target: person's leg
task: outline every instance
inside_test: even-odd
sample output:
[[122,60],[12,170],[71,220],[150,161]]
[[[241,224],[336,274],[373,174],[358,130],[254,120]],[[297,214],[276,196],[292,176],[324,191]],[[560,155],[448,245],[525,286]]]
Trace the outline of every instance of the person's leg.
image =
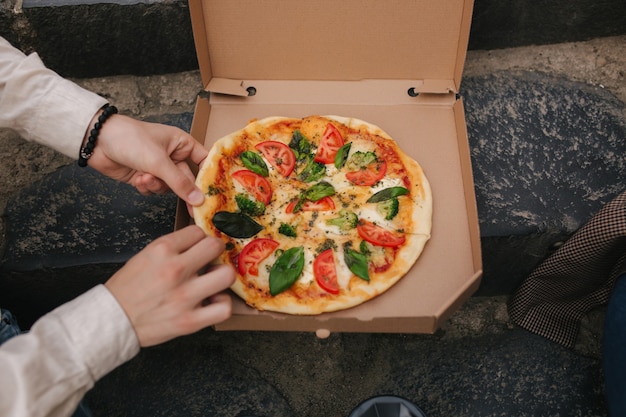
[[606,393],[609,411],[610,416],[616,417],[621,416],[626,416],[626,274],[620,276],[617,280],[607,308],[604,330],[603,353],[603,364],[605,379]]
[[9,311],[0,309],[1,314],[0,323],[0,345],[15,336],[20,335],[21,331],[15,319]]

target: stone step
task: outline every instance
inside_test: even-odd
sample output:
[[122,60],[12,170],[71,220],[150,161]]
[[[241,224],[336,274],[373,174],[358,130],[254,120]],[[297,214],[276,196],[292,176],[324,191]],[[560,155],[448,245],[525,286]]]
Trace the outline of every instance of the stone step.
[[[622,190],[626,177],[622,155],[626,154],[626,128],[624,104],[601,88],[568,81],[533,72],[505,72],[465,79],[461,94],[465,106],[477,198],[484,269],[482,284],[476,296],[509,295],[526,275],[554,248]],[[62,168],[13,197],[6,207],[7,245],[2,260],[0,284],[4,306],[20,313],[26,325],[50,308],[79,294],[94,283],[106,280],[112,271],[155,238],[173,230],[175,196],[142,197],[129,186],[121,185],[90,170],[80,170],[73,164]],[[155,116],[152,120],[173,124],[188,131],[192,118],[192,113]]]
[[[79,78],[109,76],[120,74],[148,75],[172,73],[197,69],[198,65],[195,52],[187,0],[5,0],[0,3],[0,35],[25,51],[38,51],[48,66],[65,76]],[[499,0],[477,0],[474,4],[469,45],[469,50],[480,50],[581,41],[602,37],[626,34],[626,3],[622,0],[556,0],[540,3],[530,0],[519,0],[515,2],[503,2]]]

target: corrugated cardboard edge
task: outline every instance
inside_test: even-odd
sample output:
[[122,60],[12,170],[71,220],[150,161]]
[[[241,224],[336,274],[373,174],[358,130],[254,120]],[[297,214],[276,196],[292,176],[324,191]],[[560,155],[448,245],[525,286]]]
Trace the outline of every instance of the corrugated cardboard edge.
[[[473,275],[450,297],[448,302],[430,316],[402,318],[388,317],[363,320],[352,318],[325,316],[267,316],[263,313],[255,311],[245,315],[236,315],[225,322],[215,326],[217,330],[315,331],[319,334],[326,334],[330,332],[370,332],[393,333],[433,333],[478,289],[482,275],[482,266],[479,227],[468,138],[462,101],[451,99],[446,106],[451,106],[454,114],[464,187],[464,194],[469,224],[469,232],[472,249]],[[465,1],[462,22],[463,26],[458,44],[456,65],[454,69],[454,85],[444,80],[424,80],[424,84],[431,85],[426,90],[445,92],[452,96],[459,91],[469,36],[469,28],[473,6],[473,1]],[[209,49],[206,36],[206,26],[201,12],[202,6],[201,0],[190,0],[189,4],[203,85],[206,91],[212,78],[212,70],[209,58]],[[196,105],[191,134],[203,144],[206,137],[211,106],[208,99],[199,96]],[[192,222],[184,202],[179,201],[175,225],[176,230]]]

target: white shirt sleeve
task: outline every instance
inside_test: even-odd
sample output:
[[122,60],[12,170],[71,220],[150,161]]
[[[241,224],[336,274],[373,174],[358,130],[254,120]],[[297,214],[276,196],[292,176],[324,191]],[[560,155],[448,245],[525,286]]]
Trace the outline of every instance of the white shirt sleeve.
[[100,285],[40,318],[32,327],[29,333],[15,337],[0,346],[0,416],[7,417],[68,416],[73,412],[84,395],[101,377],[132,358],[139,352],[140,346],[132,326],[120,305],[104,285]]
[[82,88],[70,81],[63,78],[51,70],[46,68],[36,53],[26,56],[0,36],[0,126],[14,130],[26,140],[35,141],[77,160],[82,141],[93,116],[107,102],[105,98]]
[[[118,302],[104,285],[100,285],[39,319],[27,334],[17,336],[0,346],[0,416],[7,417],[66,416],[72,413],[81,399],[97,380],[138,353],[139,343],[131,324]],[[0,127],[13,129],[24,138],[52,148],[74,159],[78,158],[79,148],[92,118],[107,100],[78,86],[46,68],[36,54],[26,56],[0,37]]]

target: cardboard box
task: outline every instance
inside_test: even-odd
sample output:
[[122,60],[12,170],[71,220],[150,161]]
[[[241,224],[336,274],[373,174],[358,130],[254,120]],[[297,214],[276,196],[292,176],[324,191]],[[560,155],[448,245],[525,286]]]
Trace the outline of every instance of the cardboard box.
[[[419,162],[429,179],[433,192],[433,234],[416,264],[400,282],[377,298],[352,309],[315,316],[293,316],[253,310],[235,296],[233,318],[215,327],[219,330],[315,331],[321,338],[333,332],[388,332],[433,333],[478,287],[482,272],[478,222],[464,112],[458,92],[466,53],[473,2],[469,0],[398,0],[381,2],[377,0],[317,0],[309,2],[295,2],[284,0],[190,0],[189,4],[202,81],[208,94],[197,102],[191,134],[208,148],[218,139],[246,125],[250,119],[272,116],[302,117],[314,114],[356,117],[378,125],[395,139],[403,150]],[[179,206],[177,228],[190,222],[184,207]]]

